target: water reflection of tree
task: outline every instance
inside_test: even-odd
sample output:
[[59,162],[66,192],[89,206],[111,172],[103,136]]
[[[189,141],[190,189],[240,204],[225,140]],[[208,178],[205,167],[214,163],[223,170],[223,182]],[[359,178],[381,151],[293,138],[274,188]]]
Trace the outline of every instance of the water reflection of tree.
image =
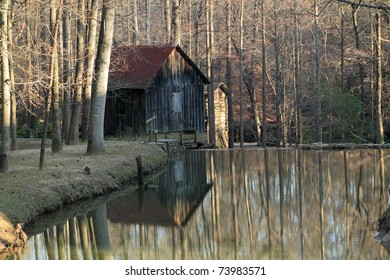
[[105,205],[103,204],[90,214],[89,218],[85,215],[79,215],[45,230],[40,234],[34,235],[32,239],[35,259],[63,260],[70,259],[75,260],[82,259],[86,260],[93,259],[112,259],[108,227],[105,209]]
[[[175,185],[177,189],[172,192],[179,200],[167,197],[164,201],[178,211],[188,212],[189,206],[184,203],[186,197],[183,190],[187,189],[189,195],[194,186],[203,181],[212,186],[212,192],[208,192],[196,206],[185,223],[178,226],[162,226],[155,224],[131,224],[111,222],[104,218],[103,207],[98,216],[94,215],[79,216],[58,225],[41,236],[34,238],[36,246],[45,248],[45,256],[36,256],[40,258],[64,258],[81,259],[111,257],[126,259],[326,259],[389,259],[389,254],[385,251],[380,251],[380,246],[373,238],[374,224],[386,205],[384,172],[389,166],[387,151],[372,150],[354,151],[311,152],[296,150],[270,150],[261,151],[232,150],[224,152],[218,151],[203,153],[204,160],[202,167],[206,171],[202,179],[198,178],[197,166],[193,165],[185,172],[192,175],[181,177],[181,183]],[[103,245],[111,252],[107,256],[97,255],[95,248]],[[105,231],[105,238],[99,240],[100,232],[95,229],[96,225]],[[182,220],[181,215],[176,215],[177,220]],[[165,188],[173,187],[169,182]]]

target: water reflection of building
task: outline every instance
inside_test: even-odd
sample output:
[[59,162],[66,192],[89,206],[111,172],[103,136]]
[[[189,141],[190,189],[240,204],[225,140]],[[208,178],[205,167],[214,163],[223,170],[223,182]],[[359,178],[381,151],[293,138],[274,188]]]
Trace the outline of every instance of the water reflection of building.
[[117,199],[111,202],[107,206],[107,216],[111,223],[117,223],[140,224],[149,225],[172,226],[184,226],[189,220],[211,188],[211,184],[208,184],[206,180],[206,165],[204,153],[188,151],[182,154],[168,165],[167,171],[162,174],[151,182],[144,190],[139,190],[128,195]]

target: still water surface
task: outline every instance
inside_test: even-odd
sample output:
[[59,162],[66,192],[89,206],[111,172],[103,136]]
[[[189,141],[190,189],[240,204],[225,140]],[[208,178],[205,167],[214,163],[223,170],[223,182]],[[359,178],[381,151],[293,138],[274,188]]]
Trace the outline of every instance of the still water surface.
[[390,150],[313,151],[281,150],[273,149],[268,150],[201,151],[186,151],[168,165],[165,172],[151,181],[144,191],[131,186],[123,193],[99,202],[94,208],[83,211],[70,209],[66,211],[68,217],[46,222],[50,225],[47,229],[30,228],[28,247],[21,259],[293,259],[390,259],[389,252],[374,239],[377,220],[388,204],[387,188]]

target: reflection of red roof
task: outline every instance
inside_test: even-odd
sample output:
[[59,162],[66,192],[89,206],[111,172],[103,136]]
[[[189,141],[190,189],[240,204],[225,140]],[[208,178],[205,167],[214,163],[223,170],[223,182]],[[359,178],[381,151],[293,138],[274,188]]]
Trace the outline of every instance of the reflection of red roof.
[[110,66],[110,70],[108,84],[108,89],[112,90],[124,88],[131,89],[142,89],[146,88],[150,81],[157,73],[164,63],[174,50],[178,51],[188,64],[195,68],[196,71],[201,75],[203,80],[207,83],[207,79],[192,61],[179,46],[165,45],[161,46],[145,45],[141,45],[137,46],[124,46],[116,48],[112,50]]

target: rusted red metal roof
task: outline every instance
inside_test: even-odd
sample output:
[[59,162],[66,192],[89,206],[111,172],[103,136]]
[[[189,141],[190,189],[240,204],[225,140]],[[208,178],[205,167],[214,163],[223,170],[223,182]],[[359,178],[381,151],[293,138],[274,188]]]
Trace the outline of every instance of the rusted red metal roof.
[[160,46],[150,45],[141,45],[137,46],[124,46],[118,47],[112,50],[108,83],[108,90],[123,89],[145,89],[149,83],[157,73],[167,59],[174,50],[178,51],[187,62],[199,73],[206,84],[209,83],[207,78],[202,73],[194,63],[179,46],[165,45]]

